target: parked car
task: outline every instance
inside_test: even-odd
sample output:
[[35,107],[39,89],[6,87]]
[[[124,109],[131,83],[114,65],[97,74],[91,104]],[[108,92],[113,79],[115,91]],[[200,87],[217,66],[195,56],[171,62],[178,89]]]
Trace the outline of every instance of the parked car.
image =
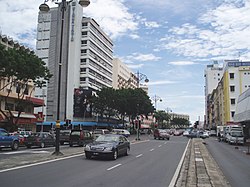
[[122,129],[114,129],[110,132],[113,134],[118,134],[122,135],[126,137],[129,137],[130,136],[130,132],[128,130]]
[[13,150],[18,150],[19,146],[19,138],[17,136],[13,136],[8,133],[5,129],[1,128],[0,129],[0,149],[5,148],[11,148]]
[[216,130],[211,130],[209,133],[210,136],[217,136]]
[[13,133],[8,133],[12,136],[16,136],[19,140],[19,146],[24,146],[25,137],[22,135],[18,133],[20,132],[11,132]]
[[122,135],[114,134],[108,134],[104,135],[100,135],[93,143],[87,144],[84,150],[85,154],[85,156],[87,159],[91,159],[92,156],[106,156],[116,160],[118,156],[123,155],[128,155],[130,150],[130,143],[127,138]]
[[46,147],[47,146],[55,146],[55,139],[53,135],[47,132],[35,132],[37,133],[32,133],[31,135],[26,138],[24,143],[27,148],[31,148],[33,146],[38,146],[42,148]]
[[95,140],[97,138],[101,135],[108,134],[110,134],[110,131],[107,129],[95,129],[92,134],[93,134]]
[[60,130],[60,139],[59,137],[60,141],[60,144],[63,145],[64,145],[65,142],[69,143],[71,130]]
[[158,137],[159,140],[162,139],[164,140],[165,139],[169,140],[170,139],[170,135],[168,134],[166,130],[162,129],[155,129],[154,132],[154,139],[157,139]]
[[69,146],[71,147],[76,144],[76,145],[80,146],[84,146],[89,143],[93,142],[93,138],[94,139],[91,133],[89,132],[91,131],[85,130],[78,130],[74,129],[76,130],[71,130],[71,131],[69,139]]
[[183,132],[183,136],[188,136],[190,132],[191,131],[186,130]]

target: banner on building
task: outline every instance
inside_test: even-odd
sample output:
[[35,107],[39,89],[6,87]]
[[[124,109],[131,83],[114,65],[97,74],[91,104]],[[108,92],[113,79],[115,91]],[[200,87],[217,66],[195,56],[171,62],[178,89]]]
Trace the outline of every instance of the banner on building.
[[92,96],[92,91],[90,90],[83,89],[79,88],[75,88],[74,91],[74,117],[80,117],[87,118],[92,117],[92,102],[91,104],[90,100]]

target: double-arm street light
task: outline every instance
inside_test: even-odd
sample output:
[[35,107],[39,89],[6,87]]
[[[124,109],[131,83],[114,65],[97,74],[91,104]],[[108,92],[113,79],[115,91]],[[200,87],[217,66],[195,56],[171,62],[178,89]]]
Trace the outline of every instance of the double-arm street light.
[[[149,80],[146,75],[141,73],[140,73],[138,70],[136,74],[137,80],[137,88],[140,88],[140,81],[144,80],[146,84],[147,83],[149,82]],[[140,126],[139,123],[140,125],[139,116],[137,116],[138,121],[137,130],[137,136],[136,140],[140,140],[139,135]],[[139,112],[139,107],[140,107],[138,103],[137,105],[137,109]],[[140,113],[136,114],[139,115],[139,114]]]
[[140,86],[140,81],[144,80],[147,84],[149,81],[149,80],[146,75],[141,73],[140,73],[138,70],[136,74],[137,78],[137,88],[141,87]]
[[[58,7],[61,8],[61,22],[60,39],[59,58],[58,67],[59,65],[58,72],[58,85],[57,106],[57,111],[56,115],[57,119],[56,124],[56,141],[55,152],[52,154],[55,155],[62,155],[62,154],[59,150],[60,123],[60,101],[61,83],[61,70],[63,62],[62,61],[63,36],[65,13],[66,9],[67,11],[68,4],[72,2],[72,0],[68,1],[64,0],[58,1],[60,0],[45,0],[44,3],[39,6],[39,10],[42,12],[49,12],[50,9],[46,2],[50,1],[55,3],[58,4]],[[79,0],[79,4],[83,7],[87,7],[90,3],[90,1],[88,0]]]
[[160,97],[156,95],[155,94],[152,98],[153,102],[154,100],[155,110],[157,110],[157,101],[163,102],[162,101],[161,97]]

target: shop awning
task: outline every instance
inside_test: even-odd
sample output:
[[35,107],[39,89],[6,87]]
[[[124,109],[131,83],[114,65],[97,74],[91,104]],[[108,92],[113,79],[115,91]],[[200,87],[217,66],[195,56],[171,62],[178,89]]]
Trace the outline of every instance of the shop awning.
[[38,107],[45,106],[44,101],[45,100],[33,97],[27,97],[26,95],[26,100],[32,102],[32,104],[36,107]]

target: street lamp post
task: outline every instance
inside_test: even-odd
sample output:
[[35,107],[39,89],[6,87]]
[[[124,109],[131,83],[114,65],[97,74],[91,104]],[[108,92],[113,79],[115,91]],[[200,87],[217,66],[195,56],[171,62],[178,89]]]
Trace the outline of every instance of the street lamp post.
[[155,106],[155,110],[157,110],[157,101],[163,102],[162,101],[161,97],[160,97],[156,95],[155,94],[152,98],[154,101]]
[[[137,88],[140,88],[140,81],[144,80],[147,84],[149,82],[149,80],[146,75],[141,73],[140,73],[138,70],[136,74],[137,78]],[[140,140],[140,136],[139,138],[140,132],[139,134],[140,126],[139,116],[137,116],[138,122],[137,129],[136,133],[137,131],[137,136],[136,140]],[[138,114],[136,115],[139,115],[139,104],[137,104],[137,108]]]
[[[60,40],[59,57],[59,61],[58,66],[59,64],[58,73],[58,86],[57,105],[57,110],[56,117],[57,115],[56,126],[56,141],[55,152],[52,154],[55,155],[62,155],[62,152],[61,154],[59,146],[60,130],[60,101],[61,83],[61,70],[63,62],[62,61],[62,56],[63,38],[64,20],[64,18],[65,12],[68,5],[68,3],[72,2],[72,0],[68,1],[64,0],[58,1],[60,0],[45,0],[44,3],[39,6],[39,10],[42,12],[48,12],[50,9],[46,2],[51,1],[56,3],[60,5],[58,6],[61,6],[61,25]],[[88,0],[79,0],[79,4],[83,7],[87,7],[90,3],[90,1]]]

